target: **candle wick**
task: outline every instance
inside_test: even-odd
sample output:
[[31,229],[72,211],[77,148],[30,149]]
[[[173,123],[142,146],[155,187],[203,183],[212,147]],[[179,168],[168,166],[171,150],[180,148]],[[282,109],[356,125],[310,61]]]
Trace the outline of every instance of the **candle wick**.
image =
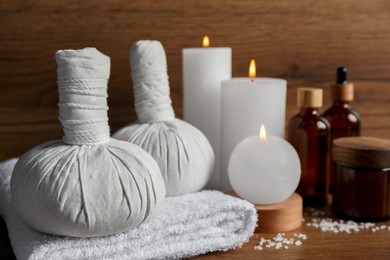
[[250,82],[253,84],[254,82],[254,77],[253,79],[252,77]]

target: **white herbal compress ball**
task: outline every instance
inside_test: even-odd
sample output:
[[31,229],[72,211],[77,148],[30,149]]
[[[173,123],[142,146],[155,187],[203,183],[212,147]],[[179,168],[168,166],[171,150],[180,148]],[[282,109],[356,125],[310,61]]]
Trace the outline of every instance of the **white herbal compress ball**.
[[145,149],[158,163],[165,182],[168,196],[174,196],[194,192],[203,188],[211,176],[214,165],[214,154],[210,144],[205,136],[197,129],[191,125],[175,117],[171,102],[169,82],[167,72],[167,63],[164,49],[159,41],[138,41],[132,46],[130,55],[135,103],[135,109],[139,120],[123,128],[116,132],[113,137],[121,140],[125,140],[138,145]]
[[52,141],[34,147],[20,158],[13,171],[11,183],[12,201],[16,210],[25,222],[39,231],[57,235],[81,237],[103,236],[125,231],[138,225],[150,216],[161,203],[165,195],[165,186],[158,166],[152,157],[136,145],[110,138],[107,114],[107,82],[110,70],[110,59],[94,48],[87,48],[80,50],[72,50],[58,51],[56,54],[58,81],[60,120],[64,130],[64,139]]

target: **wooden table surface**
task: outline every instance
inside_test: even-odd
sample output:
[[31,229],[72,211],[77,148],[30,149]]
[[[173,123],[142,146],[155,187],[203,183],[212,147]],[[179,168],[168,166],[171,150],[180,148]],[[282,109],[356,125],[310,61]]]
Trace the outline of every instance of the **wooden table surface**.
[[[307,226],[306,223],[312,223],[313,217],[312,209],[304,209],[305,220],[301,227],[295,230],[285,233],[285,238],[294,238],[293,233],[306,234],[307,240],[299,239],[303,242],[301,246],[290,245],[288,249],[283,249],[267,248],[263,245],[263,250],[255,250],[254,247],[258,245],[261,238],[272,239],[277,233],[255,233],[248,242],[240,248],[224,252],[210,253],[193,259],[340,259],[344,258],[361,259],[390,259],[390,220],[383,222],[376,222],[375,226],[387,226],[385,230],[379,230],[374,233],[371,229],[365,229],[358,232],[352,232],[351,234],[343,233],[324,232],[317,228]],[[322,208],[315,211],[326,214],[323,216],[316,216],[313,218],[321,219],[327,217],[331,217],[334,221],[338,218],[331,216],[329,208]]]
[[[305,219],[301,227],[290,232],[285,232],[285,237],[289,238],[293,238],[294,233],[302,233],[307,235],[307,240],[299,239],[303,242],[301,246],[296,246],[290,245],[288,249],[283,249],[267,248],[264,246],[262,251],[253,249],[258,245],[261,238],[270,239],[274,237],[277,233],[257,233],[244,245],[240,248],[223,252],[219,252],[211,253],[193,258],[194,259],[339,259],[343,258],[362,259],[390,259],[390,231],[388,228],[390,225],[390,221],[375,223],[378,226],[387,225],[386,230],[371,231],[371,229],[363,230],[357,233],[353,232],[350,234],[343,233],[323,232],[319,229],[306,226],[307,223],[311,223],[313,218],[311,209],[304,209]],[[7,230],[3,220],[0,219],[0,259],[15,259],[8,239]],[[329,214],[329,208],[315,210]],[[323,218],[327,216],[314,217],[317,218]]]

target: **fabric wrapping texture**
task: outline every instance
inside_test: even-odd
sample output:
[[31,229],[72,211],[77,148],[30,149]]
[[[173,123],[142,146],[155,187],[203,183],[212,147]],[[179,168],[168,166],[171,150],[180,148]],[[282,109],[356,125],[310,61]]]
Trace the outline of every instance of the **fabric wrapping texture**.
[[112,137],[139,145],[155,159],[159,166],[166,185],[167,196],[175,196],[198,191],[206,185],[211,176],[215,161],[214,153],[209,142],[202,132],[193,126],[175,117],[170,96],[170,90],[167,71],[167,62],[165,52],[161,43],[157,41],[138,41],[132,47],[130,52],[131,68],[135,102],[135,108],[137,113],[138,121],[128,125],[117,131]]
[[56,54],[58,81],[60,120],[64,130],[64,139],[52,141],[36,146],[22,156],[16,165],[12,177],[11,185],[12,201],[16,210],[23,220],[37,230],[54,235],[81,237],[103,236],[119,233],[135,227],[150,217],[165,197],[165,185],[158,166],[154,159],[141,148],[127,142],[110,139],[107,114],[107,82],[110,71],[110,59],[94,48],[87,48],[80,50],[72,50],[58,51]]
[[26,225],[15,211],[11,202],[9,185],[12,170],[16,162],[16,158],[0,164],[0,213],[5,220],[12,247],[18,260],[62,259],[178,259],[215,251],[223,251],[240,246],[252,236],[257,222],[257,215],[253,204],[243,200],[229,196],[217,191],[204,191],[165,199],[157,213],[151,218],[137,227],[126,232],[111,236],[91,238],[78,238],[62,237],[41,233]]

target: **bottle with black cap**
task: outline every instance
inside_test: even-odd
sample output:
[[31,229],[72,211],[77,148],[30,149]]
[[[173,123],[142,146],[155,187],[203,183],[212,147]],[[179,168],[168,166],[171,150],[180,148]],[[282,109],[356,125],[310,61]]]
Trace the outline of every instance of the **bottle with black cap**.
[[[354,87],[353,83],[348,83],[347,78],[347,68],[343,67],[339,67],[337,70],[337,79],[336,84],[331,85],[331,97],[333,101],[333,105],[322,114],[329,122],[331,126],[331,131],[330,135],[331,141],[331,146],[334,139],[342,137],[353,136],[360,136],[361,123],[360,116],[352,107],[351,104],[354,98]],[[334,165],[330,166],[329,179],[330,191],[332,191],[333,179]]]
[[323,98],[323,90],[318,88],[298,88],[298,95],[297,104],[300,110],[296,115],[291,118],[288,125],[287,138],[296,150],[299,156],[301,164],[301,178],[298,186],[297,191],[303,198],[303,202],[304,206],[310,206],[314,207],[327,205],[328,183],[329,153],[330,127],[329,123],[325,118],[321,116],[319,110],[322,106]]

